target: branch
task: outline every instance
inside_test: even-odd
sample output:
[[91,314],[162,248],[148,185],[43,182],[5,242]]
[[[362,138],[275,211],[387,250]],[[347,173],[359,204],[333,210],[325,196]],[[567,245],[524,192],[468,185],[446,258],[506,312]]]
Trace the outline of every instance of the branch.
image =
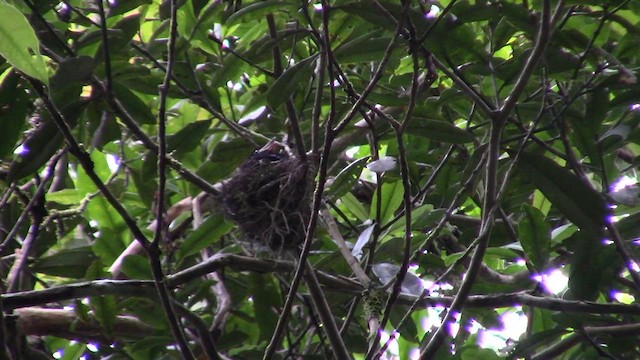
[[79,338],[88,341],[96,341],[110,344],[114,339],[131,340],[141,340],[155,332],[154,328],[131,316],[116,316],[111,332],[107,335],[106,331],[97,320],[91,317],[88,321],[80,318],[74,310],[35,308],[23,308],[15,311],[18,335],[54,336],[74,340]]
[[[112,295],[126,297],[138,297],[157,299],[153,281],[147,280],[95,280],[76,284],[64,285],[42,290],[35,290],[1,295],[2,304],[5,311],[56,303],[89,297]],[[471,295],[465,305],[470,308],[507,308],[517,306],[527,306],[561,312],[580,313],[631,315],[640,315],[640,304],[601,303],[590,301],[566,300],[558,298],[533,295],[527,292],[516,292],[485,295]],[[198,263],[198,271],[187,270],[167,277],[168,287],[175,288],[198,278],[204,274],[228,267],[238,272],[251,271],[259,273],[269,273],[273,272],[290,273],[295,269],[293,262],[257,259],[237,255],[227,254],[208,262],[204,267]],[[346,294],[360,294],[364,289],[358,283],[317,270],[314,270],[319,283],[330,290]],[[418,299],[418,305],[424,307],[450,306],[455,298],[450,296],[427,296],[421,299],[404,293],[399,295],[398,302],[405,305],[410,305]]]
[[[510,93],[504,101],[502,106],[499,110],[499,118],[506,119],[511,113],[517,104],[519,98],[525,89],[533,72],[539,61],[543,55],[550,38],[552,30],[551,27],[551,0],[544,0],[539,31],[535,45],[520,74],[513,88]],[[555,13],[560,13],[560,8],[564,5],[561,0]]]
[[166,106],[175,60],[175,47],[178,34],[177,29],[177,0],[170,0],[170,25],[169,38],[167,47],[168,57],[165,75],[163,82],[159,89],[158,141],[158,158],[157,162],[158,182],[156,209],[156,227],[153,240],[148,247],[149,262],[158,294],[173,336],[184,359],[190,360],[195,358],[190,349],[182,327],[175,312],[172,295],[167,286],[161,262],[160,242],[168,230],[165,226],[164,217],[164,203],[166,187],[166,167],[167,163],[166,152],[166,123],[167,119]]

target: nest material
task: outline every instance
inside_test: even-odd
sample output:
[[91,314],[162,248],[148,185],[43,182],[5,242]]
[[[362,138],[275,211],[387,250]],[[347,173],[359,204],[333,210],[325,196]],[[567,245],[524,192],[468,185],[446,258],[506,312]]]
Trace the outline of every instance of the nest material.
[[311,178],[308,163],[295,156],[288,156],[284,154],[272,154],[268,156],[255,156],[261,153],[256,153],[250,157],[224,185],[222,195],[222,203],[227,217],[237,223],[240,230],[245,240],[258,247],[267,246],[272,250],[277,251],[296,248],[304,239],[310,211]]

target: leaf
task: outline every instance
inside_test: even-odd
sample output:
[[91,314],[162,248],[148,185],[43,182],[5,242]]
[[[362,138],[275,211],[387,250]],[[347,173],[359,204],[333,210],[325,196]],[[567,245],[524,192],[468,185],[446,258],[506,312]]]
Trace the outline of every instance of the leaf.
[[[23,143],[23,147],[24,151],[20,153],[14,162],[12,163],[7,176],[7,181],[15,181],[34,174],[41,166],[45,164],[60,147],[63,141],[63,137],[59,132],[56,125],[51,119],[47,111],[41,117],[42,122],[39,127],[31,132]],[[81,101],[71,103],[64,108],[63,113],[65,119],[70,128],[75,128],[79,114],[87,102]]]
[[345,195],[357,182],[364,166],[369,157],[363,157],[351,163],[341,170],[335,178],[328,191],[331,196],[335,198],[339,198]]
[[75,205],[80,203],[85,196],[75,189],[64,189],[55,192],[49,193],[46,196],[47,201],[57,203],[63,205]]
[[129,255],[124,258],[122,265],[122,269],[123,273],[127,275],[128,278],[134,279],[145,280],[149,280],[153,279],[152,271],[150,267],[149,260],[145,257],[138,255]]
[[356,216],[360,221],[364,222],[368,220],[368,215],[366,210],[363,204],[355,198],[355,197],[352,193],[348,192],[344,196],[340,198],[341,201],[349,212]]
[[197,253],[201,250],[215,242],[223,235],[230,231],[234,227],[233,223],[226,221],[222,215],[215,214],[208,217],[196,230],[189,234],[182,244],[177,252],[177,257],[180,259]]
[[269,89],[267,93],[267,101],[271,107],[275,109],[287,101],[297,90],[301,83],[306,83],[313,72],[313,67],[318,55],[314,55],[295,64],[285,71],[273,84]]
[[0,38],[0,53],[9,63],[22,72],[40,81],[48,86],[48,77],[47,70],[44,58],[40,53],[40,46],[39,41],[33,29],[24,15],[16,8],[4,2],[0,2]]
[[537,270],[542,271],[546,266],[549,259],[551,238],[550,235],[551,233],[549,224],[545,221],[544,216],[541,211],[529,205],[525,204],[523,208],[524,212],[524,217],[520,222],[518,226],[518,235],[521,244],[528,258]]
[[96,318],[102,327],[102,330],[108,335],[112,335],[113,329],[118,313],[118,309],[115,298],[112,294],[107,296],[94,296],[90,298],[90,303]]
[[365,245],[370,241],[375,225],[370,225],[361,232],[356,243],[354,245],[351,252],[354,257],[359,258],[362,256],[362,250]]
[[380,201],[380,225],[382,226],[392,219],[396,211],[403,202],[404,189],[401,181],[397,181],[392,183],[386,183],[382,185],[382,201],[379,200],[376,191],[373,198],[369,216],[370,219],[377,219],[376,215],[378,202]]
[[[228,26],[232,25],[240,21],[254,21],[259,18],[267,14],[272,13],[276,10],[282,8],[290,8],[294,9],[298,6],[293,5],[289,2],[281,1],[261,1],[247,6],[238,11],[233,14],[227,19],[226,24]],[[252,16],[248,19],[242,19],[249,15]]]
[[43,257],[37,260],[33,266],[33,270],[39,273],[55,276],[71,278],[83,278],[88,268],[97,258],[90,247],[81,247],[77,248],[60,250],[52,255]]
[[86,56],[80,56],[74,57],[67,58],[60,62],[55,73],[51,78],[51,84],[52,88],[62,88],[68,86],[72,83],[76,83],[82,85],[90,83],[93,70],[95,66],[93,58]]
[[112,85],[115,96],[120,102],[125,109],[133,118],[138,124],[153,124],[156,122],[156,118],[152,113],[149,106],[138,96],[126,87],[115,81]]
[[257,274],[253,273],[249,278],[249,289],[250,295],[255,300],[252,302],[254,309],[254,315],[256,320],[256,324],[260,330],[260,339],[265,340],[269,340],[272,334],[278,320],[278,314],[275,310],[280,308],[281,298],[277,286],[274,282],[272,276],[267,274]]
[[385,51],[392,39],[388,37],[375,37],[378,32],[371,32],[344,44],[335,50],[334,54],[338,61],[343,64],[362,63],[360,62],[376,61],[383,57]]
[[557,209],[572,222],[585,231],[595,232],[604,225],[607,216],[609,212],[603,198],[591,188],[582,182],[579,177],[547,157],[527,152],[522,152],[518,166],[519,170],[530,177],[534,184]]
[[190,123],[185,126],[176,133],[167,137],[167,151],[176,151],[182,153],[186,153],[197,148],[200,144],[202,139],[206,134],[212,122],[211,120],[203,120]]
[[603,234],[599,233],[591,233],[582,230],[573,234],[565,243],[573,253],[571,260],[571,265],[568,282],[568,290],[563,297],[572,300],[586,300],[595,301],[601,292],[612,287],[616,277],[616,273],[622,264],[620,258],[613,245],[605,246],[601,240]]
[[[440,218],[444,215],[445,209],[440,209],[434,210],[433,204],[424,204],[412,210],[411,217],[412,225],[418,225],[419,228],[424,228],[432,225],[438,222]],[[387,230],[389,234],[393,234],[400,231],[405,232],[406,216],[403,215],[400,219],[391,225]]]
[[27,124],[27,114],[29,102],[25,93],[18,87],[19,81],[19,75],[13,70],[3,79],[0,85],[0,134],[2,134],[2,142],[0,142],[0,159],[12,153],[16,147],[23,130]]
[[471,133],[465,130],[461,129],[450,123],[442,121],[422,118],[414,118],[410,123],[407,130],[409,134],[425,137],[429,139],[446,143],[457,144],[461,144],[473,142],[475,140],[475,136]]

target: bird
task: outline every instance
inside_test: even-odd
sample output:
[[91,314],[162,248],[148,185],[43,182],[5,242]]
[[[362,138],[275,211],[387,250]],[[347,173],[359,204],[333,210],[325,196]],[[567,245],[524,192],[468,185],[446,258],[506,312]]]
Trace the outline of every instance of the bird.
[[250,156],[250,160],[254,160],[268,162],[275,162],[287,159],[290,157],[284,150],[284,146],[280,143],[274,140],[270,140],[268,143],[261,148],[257,150]]

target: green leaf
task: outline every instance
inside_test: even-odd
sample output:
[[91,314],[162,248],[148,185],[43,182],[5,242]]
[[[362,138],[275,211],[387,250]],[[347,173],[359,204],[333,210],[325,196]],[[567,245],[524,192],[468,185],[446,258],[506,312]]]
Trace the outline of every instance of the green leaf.
[[111,335],[113,331],[113,327],[115,323],[118,310],[115,297],[112,295],[107,296],[95,296],[90,298],[90,303],[96,318],[102,327],[102,329],[107,335]]
[[615,280],[617,269],[621,269],[622,263],[614,245],[605,246],[602,241],[602,234],[597,232],[593,233],[582,230],[573,234],[565,243],[573,255],[571,259],[571,265],[568,283],[568,290],[564,297],[573,300],[586,300],[595,301],[601,292],[611,288]]
[[396,211],[403,202],[404,189],[401,181],[397,181],[392,183],[386,183],[382,185],[382,201],[379,200],[376,191],[373,198],[369,216],[370,219],[376,219],[376,214],[378,201],[380,201],[380,225],[382,226],[392,219]]
[[551,232],[549,224],[545,221],[544,216],[541,211],[529,205],[523,205],[524,217],[520,222],[518,226],[518,237],[527,257],[536,269],[540,271],[544,269],[549,259],[551,239]]
[[273,310],[281,307],[281,296],[278,290],[278,286],[274,282],[272,276],[268,274],[260,274],[252,273],[249,279],[249,289],[250,295],[253,299],[252,303],[254,308],[254,314],[257,325],[260,330],[260,339],[267,341],[271,338],[274,329],[278,320],[278,314]]
[[339,198],[343,196],[352,189],[352,188],[358,180],[361,173],[369,157],[363,157],[351,163],[339,172],[335,178],[328,191],[331,196],[335,198]]
[[[40,126],[31,132],[23,143],[24,150],[11,165],[7,179],[9,181],[15,181],[34,174],[50,159],[52,155],[58,151],[63,141],[62,135],[60,134],[56,125],[51,119],[48,112],[42,114]],[[79,115],[86,102],[82,101],[80,102],[73,102],[64,108],[63,113],[69,127],[74,129]]]
[[[293,5],[289,2],[281,1],[261,1],[249,5],[236,12],[228,18],[225,25],[229,26],[242,21],[254,21],[262,17],[267,14],[274,12],[276,10],[283,8],[290,8],[294,9],[298,7],[297,5]],[[251,17],[247,19],[242,19],[247,16],[251,14]]]
[[473,142],[475,140],[475,136],[471,133],[465,130],[461,129],[450,123],[442,121],[422,118],[413,118],[407,129],[409,134],[425,137],[429,139],[446,143],[457,144],[461,144]]
[[369,218],[366,210],[363,204],[355,198],[355,196],[351,192],[347,192],[340,200],[345,205],[346,209],[358,218],[360,221],[365,222]]
[[186,153],[193,150],[201,144],[201,140],[207,133],[212,121],[210,120],[203,120],[190,123],[185,126],[176,133],[167,137],[167,151],[175,151],[183,153]]
[[296,91],[300,85],[307,82],[313,72],[313,67],[318,55],[314,55],[295,64],[285,71],[273,84],[267,92],[267,100],[270,106],[275,109],[287,101]]
[[81,202],[84,197],[85,196],[75,189],[64,189],[55,192],[49,193],[46,196],[47,201],[57,203],[63,205],[77,205]]
[[88,268],[97,258],[90,247],[78,247],[80,248],[67,249],[61,250],[52,255],[43,257],[37,260],[33,266],[33,270],[39,273],[56,276],[71,278],[83,278]]
[[129,255],[124,258],[122,265],[122,269],[123,273],[127,275],[127,277],[132,279],[149,280],[153,279],[152,271],[150,267],[148,258],[138,255]]
[[128,113],[132,116],[135,121],[140,124],[153,124],[156,122],[156,118],[152,113],[149,105],[144,102],[141,98],[124,86],[115,81],[112,85],[114,94]]
[[[434,208],[432,204],[424,204],[412,210],[412,225],[418,224],[420,228],[426,227],[432,225],[432,223],[436,222],[440,219],[444,212],[443,208],[434,211]],[[399,220],[394,223],[389,227],[388,232],[389,234],[393,234],[399,231],[404,231],[406,222],[406,216],[402,216]]]
[[44,58],[40,53],[40,46],[39,41],[33,29],[24,15],[16,8],[4,2],[0,2],[0,38],[0,53],[9,63],[22,72],[42,82],[48,86],[48,77],[47,70]]
[[380,32],[371,32],[344,44],[335,50],[334,54],[338,61],[343,64],[348,64],[365,62],[378,60],[382,58],[386,49],[391,41],[391,37],[374,37]]
[[2,140],[0,143],[0,159],[12,153],[16,147],[23,130],[27,124],[28,109],[29,101],[25,93],[18,87],[19,81],[19,75],[13,71],[5,77],[0,85],[0,134],[2,134]]
[[234,227],[233,223],[226,221],[222,215],[214,214],[209,217],[194,231],[184,240],[177,253],[177,257],[181,258],[198,253],[201,250],[215,242],[223,235],[230,231]]
[[572,222],[584,231],[595,232],[604,225],[607,216],[609,212],[603,198],[577,176],[548,157],[531,153],[522,152],[518,166],[519,170],[530,177],[534,184],[557,209]]

